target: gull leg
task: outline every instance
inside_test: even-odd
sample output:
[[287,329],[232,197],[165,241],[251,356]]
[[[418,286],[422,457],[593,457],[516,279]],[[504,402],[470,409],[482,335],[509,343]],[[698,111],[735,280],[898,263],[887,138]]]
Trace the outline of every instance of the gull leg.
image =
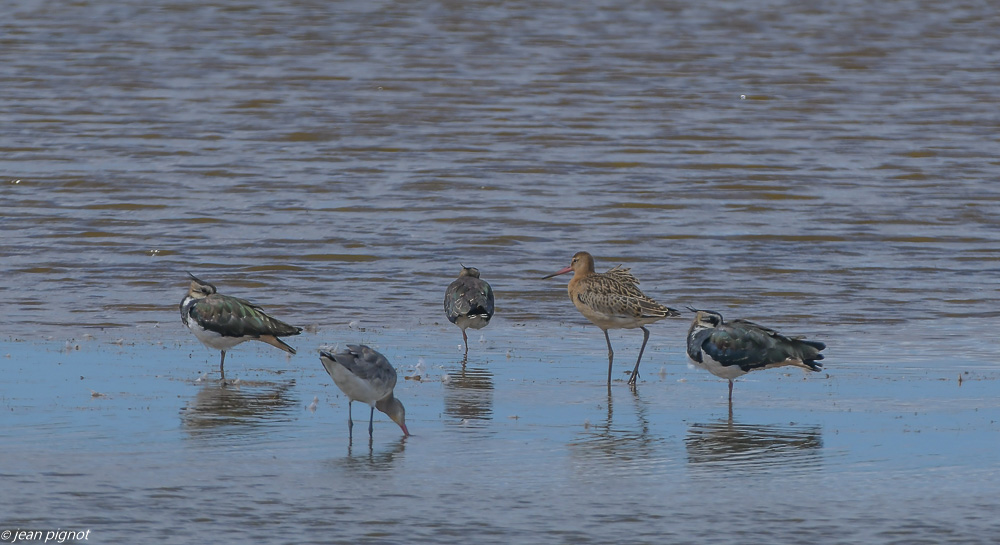
[[349,400],[348,404],[349,408],[349,441],[352,441],[353,437],[353,421],[351,413],[352,402]]

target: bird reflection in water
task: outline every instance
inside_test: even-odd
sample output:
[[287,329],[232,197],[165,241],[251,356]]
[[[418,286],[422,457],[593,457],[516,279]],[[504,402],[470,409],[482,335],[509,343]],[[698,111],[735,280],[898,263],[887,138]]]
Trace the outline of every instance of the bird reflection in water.
[[635,423],[621,422],[616,426],[613,421],[614,411],[613,398],[609,389],[606,400],[606,419],[599,423],[588,423],[581,435],[580,439],[569,444],[572,453],[577,460],[588,461],[587,466],[596,472],[606,474],[610,467],[629,474],[640,468],[648,469],[652,465],[658,465],[666,461],[662,452],[663,438],[650,433],[647,405],[641,398],[637,390],[631,390],[631,397],[635,410]]
[[685,441],[689,466],[702,469],[751,470],[763,471],[782,468],[794,468],[799,471],[814,468],[821,464],[823,443],[821,426],[791,423],[783,425],[774,424],[760,425],[734,423],[731,412],[728,419],[704,423],[690,424]]
[[444,383],[444,410],[445,414],[464,423],[491,420],[493,416],[493,396],[494,390],[493,373],[486,368],[469,365],[463,359],[461,367],[446,371],[447,377]]
[[293,411],[299,408],[299,401],[293,394],[295,383],[294,379],[280,382],[254,381],[243,381],[233,384],[210,383],[202,387],[181,411],[181,418],[185,428],[193,436],[227,430],[237,427],[247,430],[278,422],[291,421]]
[[367,448],[355,448],[352,442],[348,442],[347,453],[345,457],[332,460],[331,463],[340,467],[355,475],[365,475],[366,470],[375,474],[394,469],[395,461],[403,454],[408,436],[403,435],[397,440],[381,446],[379,450],[375,451],[372,438],[369,439]]

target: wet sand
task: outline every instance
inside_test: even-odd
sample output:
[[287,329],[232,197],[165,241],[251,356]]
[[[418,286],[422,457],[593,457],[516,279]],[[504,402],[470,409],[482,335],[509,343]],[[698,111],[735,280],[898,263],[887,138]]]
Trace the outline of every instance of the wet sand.
[[[997,521],[1000,399],[996,394],[1000,370],[974,361],[926,362],[892,365],[871,361],[841,342],[824,373],[776,370],[751,374],[737,381],[732,415],[727,408],[725,382],[686,365],[677,324],[654,329],[634,394],[625,383],[639,343],[634,331],[615,334],[617,379],[607,393],[604,342],[598,329],[571,323],[530,328],[501,319],[471,336],[470,358],[463,367],[460,332],[445,322],[406,329],[357,326],[306,334],[290,341],[300,352],[292,358],[260,343],[245,343],[228,354],[226,387],[218,383],[217,357],[176,325],[133,331],[109,330],[72,340],[4,341],[0,347],[6,370],[2,429],[5,528],[91,529],[91,540],[107,543],[152,539],[179,543],[209,537],[214,541],[431,543],[444,541],[545,543],[670,542],[728,543],[740,541],[851,543],[989,543],[1000,531]],[[348,443],[346,401],[320,366],[314,349],[335,340],[369,343],[384,352],[401,374],[396,394],[406,406],[410,438],[378,412],[370,445],[363,426],[356,426],[353,445]],[[367,407],[354,404],[356,424],[367,418]]]

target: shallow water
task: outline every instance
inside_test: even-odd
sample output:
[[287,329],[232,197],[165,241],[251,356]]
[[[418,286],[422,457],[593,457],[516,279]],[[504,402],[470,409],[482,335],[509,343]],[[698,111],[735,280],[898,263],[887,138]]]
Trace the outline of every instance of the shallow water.
[[[732,415],[726,401],[726,382],[683,364],[683,351],[657,342],[651,349],[635,394],[623,382],[630,365],[624,362],[608,396],[599,334],[577,327],[561,337],[556,327],[527,336],[523,328],[501,320],[476,337],[464,369],[453,328],[347,330],[384,350],[402,374],[396,394],[405,403],[412,436],[404,439],[394,423],[379,413],[370,444],[364,428],[367,407],[355,405],[355,441],[348,442],[345,402],[308,347],[321,340],[311,334],[295,339],[303,354],[287,359],[271,347],[244,345],[230,352],[227,376],[238,384],[222,388],[216,379],[217,355],[188,340],[120,342],[102,335],[69,344],[9,342],[2,345],[8,372],[2,401],[5,493],[0,506],[7,527],[89,529],[100,542],[133,542],[139,535],[180,543],[210,535],[224,542],[438,542],[451,539],[481,542],[729,542],[740,540],[904,543],[925,542],[989,543],[1000,529],[995,519],[1000,411],[996,368],[969,370],[960,384],[953,370],[934,365],[895,369],[838,360],[827,373],[754,373],[737,382]],[[621,347],[622,358],[634,357],[637,349]]]
[[[899,542],[992,542],[997,491],[996,309],[1000,219],[997,15],[991,6],[956,2],[727,3],[521,2],[187,2],[13,0],[0,7],[0,254],[5,382],[0,389],[3,488],[2,527],[88,527],[105,542],[134,542],[138,534],[166,541],[425,542],[473,538],[480,542]],[[713,309],[828,343],[828,376],[773,371],[740,379],[732,419],[725,405],[725,383],[684,365],[685,317],[653,325],[638,395],[617,382],[607,397],[602,335],[566,301],[564,277],[541,281],[579,250],[591,251],[599,268],[630,265],[647,293],[669,306]],[[415,435],[404,442],[388,420],[376,422],[375,443],[347,445],[343,402],[315,359],[315,347],[340,342],[369,342],[410,371],[423,356],[430,379],[400,384]],[[240,388],[219,388],[216,357],[181,328],[177,311],[189,271],[309,331],[291,342],[301,353],[289,360],[269,347],[240,346],[229,358]],[[479,267],[497,292],[497,319],[473,338],[472,357],[461,366],[457,332],[440,312],[443,292],[461,263]],[[635,332],[613,332],[620,378],[630,367],[640,340]]]

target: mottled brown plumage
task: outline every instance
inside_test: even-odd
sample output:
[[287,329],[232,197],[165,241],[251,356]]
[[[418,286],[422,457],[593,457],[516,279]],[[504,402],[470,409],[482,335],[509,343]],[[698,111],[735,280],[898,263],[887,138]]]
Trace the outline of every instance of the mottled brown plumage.
[[638,376],[638,368],[649,334],[646,325],[670,316],[680,316],[678,311],[660,304],[643,293],[637,286],[639,282],[631,273],[629,268],[616,267],[604,273],[596,273],[592,255],[586,252],[579,252],[573,256],[570,266],[543,278],[548,278],[573,271],[574,275],[567,287],[570,298],[581,314],[604,331],[609,351],[608,383],[610,384],[613,361],[613,352],[607,330],[639,328],[644,331],[644,339],[635,367],[629,380],[629,385],[634,385]]

